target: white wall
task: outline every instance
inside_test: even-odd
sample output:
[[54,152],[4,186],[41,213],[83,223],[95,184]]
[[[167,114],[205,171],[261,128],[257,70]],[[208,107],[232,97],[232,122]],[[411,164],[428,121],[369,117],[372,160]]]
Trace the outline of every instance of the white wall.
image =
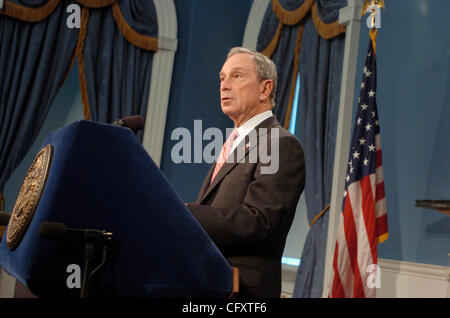
[[[450,267],[408,262],[383,259],[379,259],[380,275],[380,284],[377,290],[377,298],[450,298]],[[292,297],[292,294],[295,282],[295,275],[297,271],[297,267],[283,265],[283,274],[282,297]]]

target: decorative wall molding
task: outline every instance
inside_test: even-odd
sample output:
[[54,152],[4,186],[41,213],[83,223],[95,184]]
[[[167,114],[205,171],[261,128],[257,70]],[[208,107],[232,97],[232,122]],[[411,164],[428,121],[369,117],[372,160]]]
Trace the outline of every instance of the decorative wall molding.
[[257,41],[259,33],[264,17],[267,8],[270,3],[270,0],[260,0],[256,1],[254,0],[248,17],[242,46],[251,49],[256,50]]
[[[377,298],[450,298],[450,266],[443,266],[386,259],[379,259],[378,264],[381,270],[380,275],[380,287],[377,291]],[[289,298],[293,296],[293,291],[298,267],[283,265],[282,270],[282,298]]]
[[175,6],[173,0],[153,0],[156,11],[158,23],[158,49],[154,54],[153,59],[149,98],[143,136],[143,146],[147,151],[157,165],[160,166],[163,147],[166,120],[172,76],[174,58],[177,47],[177,20]]
[[16,283],[16,279],[10,275],[2,268],[0,268],[0,298],[13,298],[14,296],[15,287]]
[[381,269],[381,286],[377,293],[377,298],[427,298],[431,297],[436,298],[450,298],[450,266],[441,266],[411,262],[400,261],[384,259],[379,259],[378,263]]
[[298,266],[289,265],[283,264],[282,267],[282,285],[281,298],[292,298],[295,285],[296,275],[297,277]]

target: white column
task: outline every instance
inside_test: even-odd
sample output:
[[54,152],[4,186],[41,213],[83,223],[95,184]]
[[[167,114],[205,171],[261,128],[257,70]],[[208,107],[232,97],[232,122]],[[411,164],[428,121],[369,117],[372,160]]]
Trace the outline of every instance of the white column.
[[177,45],[177,21],[176,12],[173,0],[153,0],[157,14],[158,26],[158,49],[153,56],[152,72],[147,110],[143,135],[143,146],[147,151],[158,166],[160,165],[163,147],[166,118],[167,113],[172,75],[173,63]]
[[253,3],[248,17],[242,45],[244,47],[254,50],[256,49],[257,41],[260,30],[266,10],[270,3],[270,0],[257,0],[252,2]]
[[16,283],[16,279],[8,274],[8,273],[1,268],[0,271],[0,298],[14,298],[15,287]]
[[351,137],[352,117],[354,98],[354,90],[356,71],[356,66],[358,53],[361,18],[362,0],[348,0],[348,6],[340,10],[339,15],[339,23],[346,26],[346,31],[344,55],[339,110],[336,139],[335,155],[330,206],[326,254],[322,297],[327,297],[336,237],[344,190],[344,183]]

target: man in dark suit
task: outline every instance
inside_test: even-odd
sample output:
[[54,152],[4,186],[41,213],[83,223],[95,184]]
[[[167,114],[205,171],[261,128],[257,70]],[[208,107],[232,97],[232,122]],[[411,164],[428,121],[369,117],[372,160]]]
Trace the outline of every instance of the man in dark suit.
[[212,165],[203,183],[196,202],[186,204],[192,213],[204,228],[232,266],[239,268],[240,280],[240,297],[280,297],[281,289],[281,260],[287,235],[293,220],[297,204],[305,183],[305,171],[303,151],[297,138],[282,127],[272,113],[277,79],[275,64],[262,54],[243,48],[233,48],[229,53],[220,73],[221,110],[235,123],[235,128],[225,143],[219,156],[217,163]]

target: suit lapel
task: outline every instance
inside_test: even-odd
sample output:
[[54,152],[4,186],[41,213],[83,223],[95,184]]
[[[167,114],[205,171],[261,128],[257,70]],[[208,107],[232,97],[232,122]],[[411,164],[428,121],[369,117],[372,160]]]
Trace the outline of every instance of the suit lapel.
[[201,204],[201,202],[205,193],[210,185],[210,181],[215,167],[215,163],[211,165],[209,170],[204,180],[198,195],[197,199],[197,203],[200,204]]
[[[210,182],[215,165],[216,164],[212,164],[199,193],[198,200],[200,205],[208,195],[221,181],[238,163],[245,162],[244,160],[247,156],[249,152],[259,144],[259,138],[267,133],[268,129],[264,132],[258,133],[258,128],[270,128],[277,124],[278,122],[275,117],[276,116],[271,116],[262,122],[253,129],[256,130],[257,142],[253,144],[246,142],[246,138],[243,139],[229,156],[226,162],[219,171],[210,185]],[[244,151],[237,152],[238,149],[244,149]]]

